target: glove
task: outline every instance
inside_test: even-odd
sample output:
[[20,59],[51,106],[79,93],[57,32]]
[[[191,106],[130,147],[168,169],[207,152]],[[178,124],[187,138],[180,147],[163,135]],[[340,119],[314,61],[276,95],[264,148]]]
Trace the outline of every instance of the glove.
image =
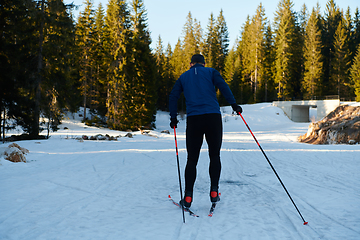
[[233,104],[231,104],[231,106],[234,112],[236,112],[237,115],[241,115],[238,113],[242,113],[242,109],[241,106],[240,106],[235,103]]
[[180,122],[176,119],[178,118],[171,118],[170,125],[171,128],[175,128],[173,127],[177,128],[177,123]]

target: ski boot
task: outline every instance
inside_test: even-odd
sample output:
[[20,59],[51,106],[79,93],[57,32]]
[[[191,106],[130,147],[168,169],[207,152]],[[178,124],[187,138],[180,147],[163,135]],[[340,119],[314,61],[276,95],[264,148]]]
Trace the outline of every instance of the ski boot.
[[220,201],[220,197],[218,191],[218,187],[211,187],[210,192],[210,199],[212,203],[214,203]]
[[192,198],[193,194],[192,192],[185,192],[185,196],[184,197],[179,203],[180,205],[185,207],[186,208],[190,208],[192,202]]

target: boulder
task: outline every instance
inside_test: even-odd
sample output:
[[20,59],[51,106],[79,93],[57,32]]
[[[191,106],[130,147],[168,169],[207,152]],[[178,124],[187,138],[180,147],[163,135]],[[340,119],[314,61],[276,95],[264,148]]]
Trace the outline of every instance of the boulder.
[[305,135],[300,136],[298,139],[301,142],[315,144],[355,144],[360,143],[360,107],[355,107],[347,105],[341,105],[334,110],[321,120],[310,124],[308,131]]
[[13,162],[26,162],[26,158],[25,156],[28,152],[29,154],[29,150],[21,147],[17,144],[16,143],[12,143],[6,148],[5,149],[3,153],[5,159],[10,161]]

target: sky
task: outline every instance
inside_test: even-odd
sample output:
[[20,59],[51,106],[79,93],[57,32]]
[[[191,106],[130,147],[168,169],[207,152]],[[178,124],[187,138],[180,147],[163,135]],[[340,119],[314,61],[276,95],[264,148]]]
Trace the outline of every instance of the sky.
[[[153,42],[151,46],[154,49],[157,44],[159,35],[161,36],[163,45],[166,48],[169,43],[173,49],[178,40],[182,35],[183,29],[188,13],[191,12],[193,19],[199,20],[204,33],[205,33],[211,13],[217,18],[222,8],[228,29],[230,41],[230,48],[234,45],[236,40],[240,35],[241,29],[245,22],[248,15],[252,18],[261,2],[265,10],[266,17],[272,22],[279,2],[278,0],[265,0],[261,1],[241,0],[200,0],[196,1],[192,0],[144,0],[145,8],[147,12],[149,29],[151,36]],[[354,16],[355,8],[360,7],[359,0],[339,0],[334,2],[342,9],[346,10],[349,5],[352,14],[350,15]],[[316,6],[317,0],[293,0],[294,5],[293,10],[300,11],[305,2],[309,12]],[[74,12],[76,17],[79,11],[83,11],[84,7],[83,0],[73,0],[74,4],[81,5],[78,10]],[[95,10],[101,1],[104,8],[107,9],[108,0],[93,0]],[[328,0],[319,0],[322,16],[324,13]],[[64,0],[65,3],[71,3],[72,0]]]

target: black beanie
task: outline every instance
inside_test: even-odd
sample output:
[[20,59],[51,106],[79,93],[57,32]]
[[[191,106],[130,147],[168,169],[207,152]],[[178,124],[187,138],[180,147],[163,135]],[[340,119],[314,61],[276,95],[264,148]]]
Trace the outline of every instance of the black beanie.
[[193,55],[191,59],[191,63],[201,63],[205,64],[205,60],[203,55],[199,54],[194,54],[196,55]]

